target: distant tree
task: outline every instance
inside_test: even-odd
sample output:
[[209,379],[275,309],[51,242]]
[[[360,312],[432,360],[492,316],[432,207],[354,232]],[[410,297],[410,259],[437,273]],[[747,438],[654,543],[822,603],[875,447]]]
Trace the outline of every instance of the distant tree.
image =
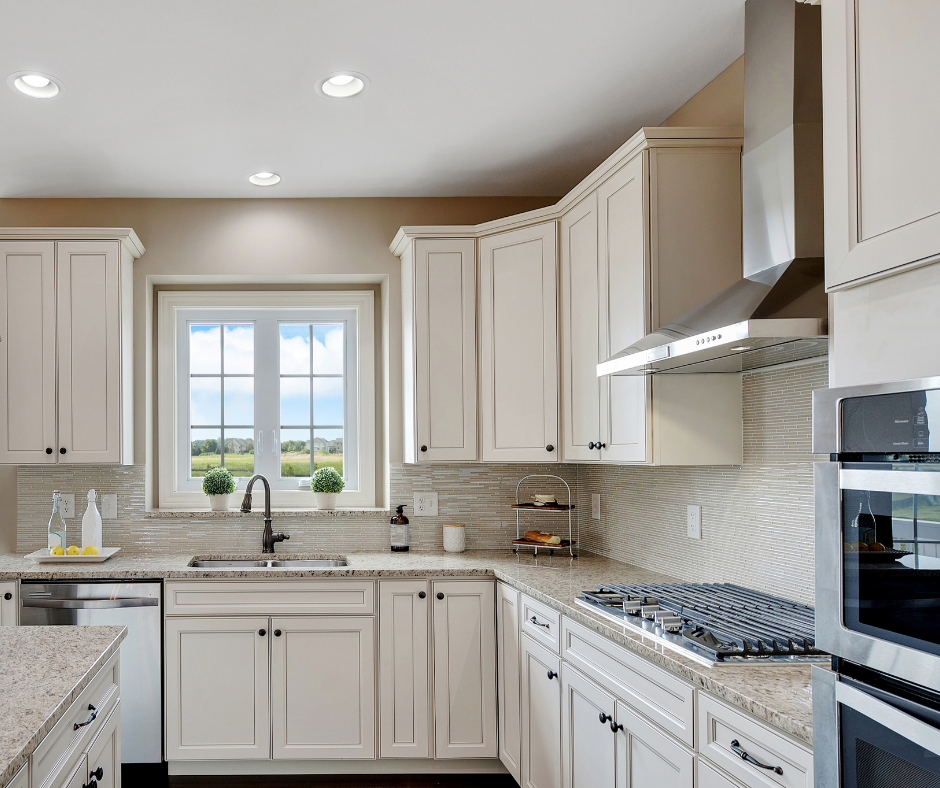
[[200,456],[203,452],[203,441],[199,440],[191,442],[191,456]]
[[203,440],[203,453],[208,454],[214,454],[219,453],[219,441],[213,438]]

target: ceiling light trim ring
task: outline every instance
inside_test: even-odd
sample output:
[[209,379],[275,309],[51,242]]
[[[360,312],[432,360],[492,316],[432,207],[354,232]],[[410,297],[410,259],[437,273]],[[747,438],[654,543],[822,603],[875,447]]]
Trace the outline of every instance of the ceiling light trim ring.
[[248,176],[248,180],[252,185],[264,187],[274,186],[281,182],[281,176],[277,173],[273,171],[258,171]]
[[[64,86],[61,80],[50,74],[36,70],[20,70],[8,75],[7,83],[11,90],[20,95],[36,99],[51,99],[60,96],[64,91]],[[32,85],[27,82],[27,78],[39,78],[47,81],[45,85]]]
[[[347,99],[354,98],[362,94],[370,85],[370,80],[365,74],[351,70],[338,70],[326,74],[319,78],[315,85],[315,90],[323,97],[333,99]],[[352,78],[339,84],[331,83],[331,79],[348,77]]]

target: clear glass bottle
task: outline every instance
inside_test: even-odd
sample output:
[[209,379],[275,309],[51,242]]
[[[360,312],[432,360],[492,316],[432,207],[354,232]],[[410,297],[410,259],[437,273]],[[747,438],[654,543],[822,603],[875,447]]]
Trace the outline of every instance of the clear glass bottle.
[[390,539],[392,551],[403,552],[409,550],[409,521],[403,512],[405,505],[400,505],[396,507],[397,515],[391,518],[391,528]]
[[66,548],[66,524],[60,512],[60,491],[53,491],[53,509],[48,526],[48,546],[50,550],[54,547],[61,547],[64,551]]

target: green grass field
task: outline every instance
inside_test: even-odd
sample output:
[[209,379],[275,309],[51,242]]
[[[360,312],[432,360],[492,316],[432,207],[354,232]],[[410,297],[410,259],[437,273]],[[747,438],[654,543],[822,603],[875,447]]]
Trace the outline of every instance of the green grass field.
[[[310,477],[309,454],[282,453],[281,458],[281,477]],[[235,477],[250,477],[254,472],[254,454],[226,454],[225,466]],[[191,457],[192,477],[202,477],[209,469],[221,466],[221,456],[217,454],[204,454]],[[314,458],[315,468],[334,467],[341,475],[343,472],[343,454],[325,454],[315,453]]]

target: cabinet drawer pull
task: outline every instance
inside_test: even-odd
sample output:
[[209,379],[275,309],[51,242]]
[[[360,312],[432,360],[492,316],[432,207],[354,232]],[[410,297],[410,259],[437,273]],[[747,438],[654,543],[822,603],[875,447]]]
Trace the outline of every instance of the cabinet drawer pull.
[[86,721],[82,723],[74,723],[73,730],[77,730],[90,724],[96,719],[97,715],[97,710],[95,706],[89,703],[88,710],[92,712]]
[[418,593],[418,597],[421,599],[425,599],[426,597],[426,593],[425,591],[421,591]]
[[733,752],[743,760],[753,765],[763,769],[770,770],[779,775],[783,774],[783,767],[766,765],[761,763],[743,749],[737,739],[733,739],[730,746]]
[[90,772],[90,777],[93,777],[99,781],[103,779],[104,773],[103,767],[99,766],[97,769]]
[[529,621],[534,625],[545,628],[550,630],[550,624],[544,623],[539,622],[534,615],[530,617]]
[[551,680],[557,677],[558,673],[549,669],[547,672],[547,676],[549,680]]

